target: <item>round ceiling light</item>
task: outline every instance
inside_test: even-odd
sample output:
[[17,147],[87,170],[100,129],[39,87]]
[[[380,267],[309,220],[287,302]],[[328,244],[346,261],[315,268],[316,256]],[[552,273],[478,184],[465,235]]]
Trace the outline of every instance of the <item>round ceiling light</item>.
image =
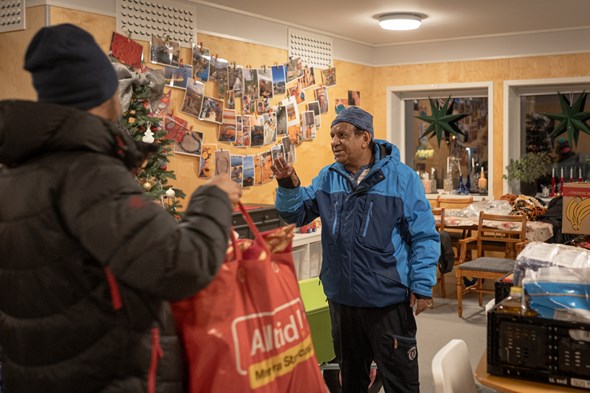
[[381,28],[388,30],[411,30],[419,28],[422,22],[423,16],[418,14],[406,13],[393,13],[389,14],[386,14],[379,17],[379,24]]

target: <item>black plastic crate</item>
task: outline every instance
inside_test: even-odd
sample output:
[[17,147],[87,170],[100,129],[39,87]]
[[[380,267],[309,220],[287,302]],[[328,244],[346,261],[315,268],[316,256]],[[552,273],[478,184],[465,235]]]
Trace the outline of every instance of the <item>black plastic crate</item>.
[[512,276],[513,278],[513,273],[509,273],[494,282],[495,305],[499,303],[505,298],[509,295],[511,286],[513,285]]
[[526,379],[560,385],[581,388],[590,390],[590,324],[526,317],[497,313],[493,309],[488,315],[487,370],[489,374]]

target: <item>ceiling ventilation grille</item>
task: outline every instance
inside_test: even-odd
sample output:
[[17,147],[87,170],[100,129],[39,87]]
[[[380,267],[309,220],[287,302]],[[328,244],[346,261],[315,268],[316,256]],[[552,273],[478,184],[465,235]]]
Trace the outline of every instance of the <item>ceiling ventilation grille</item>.
[[25,29],[25,0],[2,0],[0,3],[0,32],[5,32],[21,30]]
[[117,18],[117,31],[128,36],[133,39],[149,41],[153,35],[163,38],[169,37],[173,40],[179,42],[182,47],[190,48],[196,40],[197,29],[196,24],[197,17],[196,6],[178,2],[165,0],[117,0],[117,8],[116,12]]
[[301,57],[307,65],[324,69],[332,66],[333,43],[333,39],[320,35],[314,34],[304,31],[293,29],[289,29],[289,57]]

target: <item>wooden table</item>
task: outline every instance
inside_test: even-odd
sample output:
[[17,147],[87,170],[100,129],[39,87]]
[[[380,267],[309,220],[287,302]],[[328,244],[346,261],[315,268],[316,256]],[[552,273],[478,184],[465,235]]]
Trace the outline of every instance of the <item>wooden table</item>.
[[[527,240],[532,241],[545,241],[549,239],[553,236],[553,228],[551,224],[539,221],[531,221],[527,220],[526,227],[527,227],[526,236]],[[452,216],[453,209],[449,209],[449,215],[445,209],[445,228],[454,229],[458,229],[477,230],[479,217],[464,217]],[[520,224],[518,224],[519,228]]]
[[481,384],[494,389],[501,393],[556,393],[560,392],[567,393],[580,393],[585,391],[584,389],[580,389],[567,387],[562,387],[558,385],[540,383],[522,379],[513,378],[491,375],[487,373],[487,354],[485,350],[475,372],[475,377]]

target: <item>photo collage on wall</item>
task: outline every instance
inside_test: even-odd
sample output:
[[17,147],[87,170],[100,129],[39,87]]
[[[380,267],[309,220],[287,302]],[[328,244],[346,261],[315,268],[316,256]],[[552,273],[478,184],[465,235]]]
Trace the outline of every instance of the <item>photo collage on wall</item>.
[[[168,38],[152,36],[149,46],[150,62],[162,66],[166,89],[157,107],[169,139],[174,140],[173,153],[199,157],[198,178],[208,179],[219,173],[228,173],[233,181],[245,187],[267,183],[274,177],[270,168],[274,159],[283,158],[290,163],[296,163],[296,147],[306,141],[313,141],[321,124],[321,115],[328,112],[328,88],[336,85],[336,68],[320,69],[307,65],[300,57],[290,58],[285,64],[264,65],[257,68],[236,64],[212,54],[210,49],[193,44],[188,65],[180,56],[180,43]],[[142,67],[143,46],[121,34],[113,33],[111,45],[111,55],[121,62],[134,68]],[[174,108],[169,108],[171,89],[184,90],[184,96],[178,110],[180,114],[217,125],[216,141],[208,141],[209,134],[188,127],[188,121],[174,114]],[[243,154],[232,154],[229,149],[222,148],[223,144],[245,149]],[[265,149],[269,150],[249,153],[249,148]],[[207,83],[212,83],[213,89],[205,93]],[[351,102],[351,92],[348,98],[336,102]],[[360,101],[360,91],[356,96]]]

